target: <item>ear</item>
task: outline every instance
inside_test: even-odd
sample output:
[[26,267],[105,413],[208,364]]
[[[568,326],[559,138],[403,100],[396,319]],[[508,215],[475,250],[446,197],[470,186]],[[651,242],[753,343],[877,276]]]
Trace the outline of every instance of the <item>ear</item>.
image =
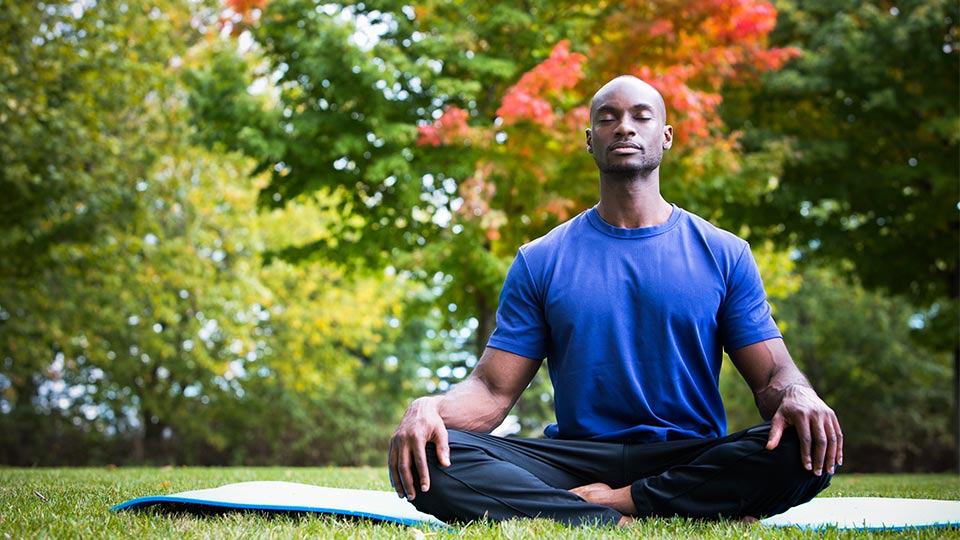
[[663,132],[663,149],[666,150],[672,148],[673,134],[673,129],[671,125],[665,125]]
[[592,144],[592,135],[591,128],[590,130],[589,128],[585,130],[586,138],[586,144],[588,153],[593,153]]

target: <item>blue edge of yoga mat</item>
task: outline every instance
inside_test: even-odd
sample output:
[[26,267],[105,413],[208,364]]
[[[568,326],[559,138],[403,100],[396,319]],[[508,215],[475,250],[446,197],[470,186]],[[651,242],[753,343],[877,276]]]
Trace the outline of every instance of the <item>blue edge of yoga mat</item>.
[[[397,523],[407,526],[426,525],[439,528],[451,528],[447,524],[428,514],[419,512],[412,504],[398,497],[394,492],[333,488],[289,482],[259,481],[230,484],[216,488],[188,491],[174,494],[136,498],[111,507],[111,511],[139,509],[155,505],[187,505],[202,509],[302,512],[350,516]],[[960,527],[960,501],[866,497],[821,497],[776,516],[761,520],[762,525],[777,527],[796,527],[804,529],[893,530],[933,527]]]

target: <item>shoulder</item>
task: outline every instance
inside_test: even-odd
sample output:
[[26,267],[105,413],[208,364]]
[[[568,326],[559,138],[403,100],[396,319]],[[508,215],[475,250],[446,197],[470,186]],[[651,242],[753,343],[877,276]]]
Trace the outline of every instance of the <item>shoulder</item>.
[[567,221],[559,225],[544,235],[520,247],[519,254],[525,258],[540,258],[547,257],[561,250],[570,243],[572,238],[581,238],[588,229],[592,229],[587,216],[593,209],[588,209]]
[[732,253],[739,256],[749,246],[748,242],[729,231],[719,227],[691,212],[680,209],[683,214],[681,220],[680,227],[693,236],[701,239],[708,246],[711,251],[718,252]]

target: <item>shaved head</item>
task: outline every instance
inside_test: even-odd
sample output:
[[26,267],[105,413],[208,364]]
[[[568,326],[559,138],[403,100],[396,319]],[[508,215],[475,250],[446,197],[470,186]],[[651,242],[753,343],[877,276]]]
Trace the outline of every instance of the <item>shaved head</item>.
[[631,75],[623,75],[615,78],[606,84],[598,90],[591,101],[590,112],[591,125],[593,123],[596,112],[603,104],[607,97],[617,90],[628,89],[640,96],[646,96],[650,98],[659,120],[664,124],[666,123],[666,108],[664,100],[659,91],[651,85],[640,79]]

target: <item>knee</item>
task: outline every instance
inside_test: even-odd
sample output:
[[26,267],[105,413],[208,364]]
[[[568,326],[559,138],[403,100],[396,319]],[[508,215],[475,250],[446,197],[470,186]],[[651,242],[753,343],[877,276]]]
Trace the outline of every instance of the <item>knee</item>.
[[[760,473],[766,477],[766,484],[771,492],[776,492],[774,499],[767,502],[776,502],[761,513],[766,516],[779,513],[791,507],[807,502],[829,486],[833,474],[824,473],[818,476],[805,468],[801,455],[801,442],[795,430],[791,427],[785,430],[778,446],[771,450],[764,450],[766,469]],[[770,492],[767,496],[774,495]]]
[[430,514],[444,521],[453,521],[471,519],[478,516],[465,515],[456,502],[462,498],[463,483],[458,480],[455,473],[452,469],[458,469],[472,461],[470,451],[477,449],[471,433],[451,430],[447,433],[450,452],[451,467],[445,467],[440,464],[437,454],[437,449],[435,443],[428,443],[426,447],[426,454],[429,479],[429,489],[424,491],[415,485],[416,493],[415,498],[410,501],[419,511]]

